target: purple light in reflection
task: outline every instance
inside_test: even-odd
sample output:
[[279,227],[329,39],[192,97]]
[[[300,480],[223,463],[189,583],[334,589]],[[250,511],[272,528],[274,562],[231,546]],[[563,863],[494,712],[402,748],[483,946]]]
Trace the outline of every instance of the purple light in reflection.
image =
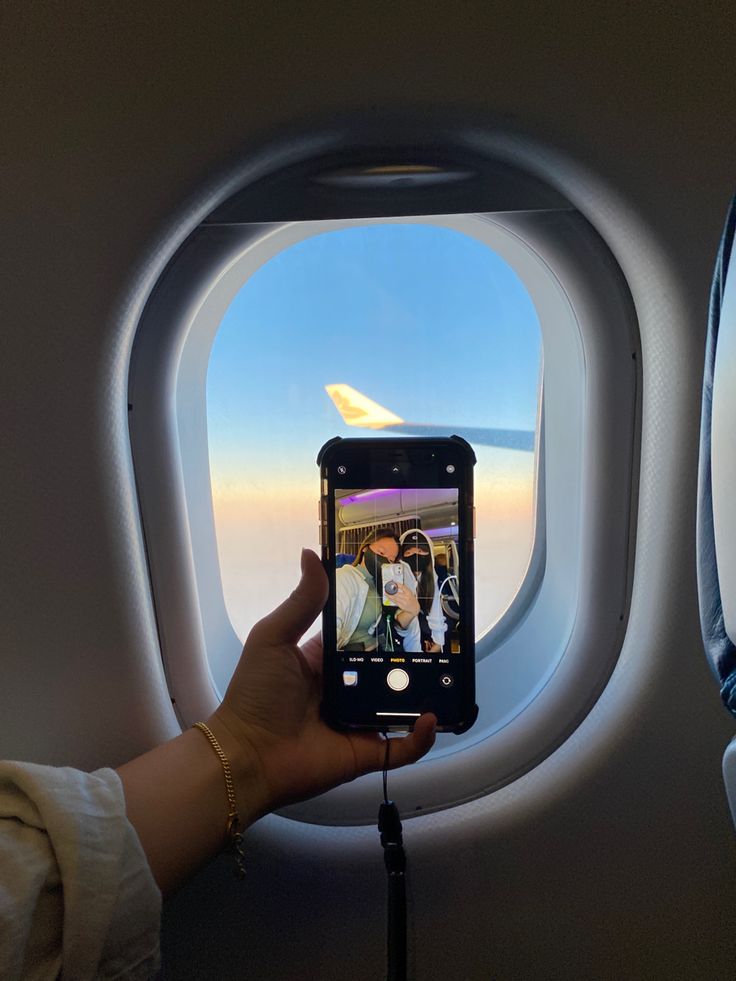
[[367,501],[377,499],[381,497],[389,496],[397,493],[397,488],[389,488],[387,489],[373,489],[350,495],[340,499],[340,503],[354,503],[360,501]]
[[437,537],[458,537],[458,527],[455,525],[441,528],[427,529],[422,529],[426,535],[432,538]]
[[384,497],[389,497],[393,495],[399,495],[404,507],[414,507],[418,508],[441,502],[452,503],[457,500],[457,488],[376,488],[358,492],[338,499],[342,505],[375,500]]

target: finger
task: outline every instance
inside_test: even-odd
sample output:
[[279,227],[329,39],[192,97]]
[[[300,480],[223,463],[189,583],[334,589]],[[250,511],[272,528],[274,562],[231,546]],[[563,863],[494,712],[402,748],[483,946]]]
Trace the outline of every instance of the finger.
[[[430,713],[426,713],[419,718],[415,724],[413,732],[403,738],[395,738],[390,740],[389,761],[389,769],[394,769],[415,762],[427,754],[434,744],[436,736],[437,717]],[[378,770],[383,768],[385,756],[385,744],[380,747]]]
[[301,558],[301,578],[296,588],[286,600],[253,627],[247,641],[257,645],[269,645],[296,644],[320,613],[327,599],[328,587],[327,578],[321,563],[315,553],[303,548]]
[[[404,738],[391,738],[389,753],[389,769],[394,769],[417,761],[431,749],[435,741],[437,720],[433,713],[426,713],[415,722],[414,731]],[[382,770],[384,765],[386,746],[385,741],[367,735],[353,737],[355,758],[359,774]]]

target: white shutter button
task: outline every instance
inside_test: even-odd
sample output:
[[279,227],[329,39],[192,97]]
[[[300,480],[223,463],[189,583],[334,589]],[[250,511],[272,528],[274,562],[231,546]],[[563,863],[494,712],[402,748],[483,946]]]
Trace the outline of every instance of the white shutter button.
[[403,691],[408,687],[410,679],[408,674],[405,670],[398,668],[390,670],[387,676],[387,683],[392,690],[397,691]]

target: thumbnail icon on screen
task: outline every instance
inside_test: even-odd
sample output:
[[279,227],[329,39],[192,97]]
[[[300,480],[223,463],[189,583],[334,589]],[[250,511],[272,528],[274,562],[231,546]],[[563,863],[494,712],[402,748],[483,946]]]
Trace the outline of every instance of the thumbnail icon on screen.
[[343,682],[345,686],[356,686],[358,682],[358,672],[355,670],[347,670],[343,672]]

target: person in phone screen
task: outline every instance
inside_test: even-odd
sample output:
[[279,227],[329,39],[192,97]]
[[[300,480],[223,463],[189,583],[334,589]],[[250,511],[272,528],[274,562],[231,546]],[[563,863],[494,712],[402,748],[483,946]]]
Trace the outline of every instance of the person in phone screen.
[[[392,528],[378,527],[363,539],[353,564],[336,569],[336,617],[338,650],[371,652],[377,650],[379,627],[385,615],[382,599],[381,567],[386,563],[399,561],[400,542]],[[420,606],[416,594],[416,580],[409,566],[402,562],[404,580],[392,598],[398,611],[395,615],[395,625],[403,650],[409,652],[422,651],[419,623]]]
[[417,597],[420,607],[420,612],[418,616],[421,638],[421,646],[424,653],[438,653],[442,651],[445,640],[447,625],[441,606],[438,578],[433,565],[433,550],[431,540],[421,529],[415,528],[403,533],[400,539],[401,557],[410,567],[417,582]]

